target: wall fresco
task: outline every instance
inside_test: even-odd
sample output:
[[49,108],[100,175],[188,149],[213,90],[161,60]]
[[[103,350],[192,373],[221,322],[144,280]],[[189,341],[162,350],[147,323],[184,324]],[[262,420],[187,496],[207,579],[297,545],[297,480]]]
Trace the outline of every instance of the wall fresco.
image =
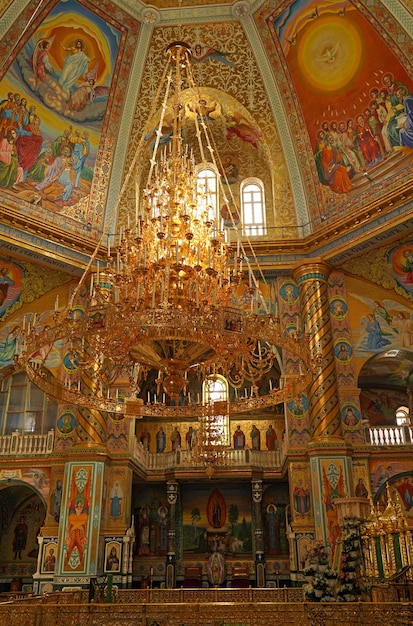
[[[22,38],[20,33],[14,35],[18,40],[18,53],[0,82],[0,187],[11,200],[19,203],[22,209],[32,214],[39,214],[40,219],[53,220],[53,215],[59,214],[66,223],[77,222],[79,227],[91,231],[102,218],[102,213],[96,214],[89,202],[98,163],[101,138],[107,130],[108,121],[120,104],[114,97],[112,78],[119,72],[129,28],[136,30],[129,17],[120,23],[103,10],[112,7],[104,1],[97,8],[92,4],[68,0],[64,2],[49,3],[49,10],[38,13],[33,23],[35,28]],[[117,20],[123,15],[118,12]]]
[[58,563],[60,573],[71,574],[77,574],[88,571],[96,574],[98,555],[98,543],[100,524],[100,505],[103,487],[103,463],[72,463],[67,466],[64,489],[67,496],[67,507],[59,512],[62,519],[59,529],[59,539],[58,544],[59,548]]
[[252,549],[251,522],[251,492],[247,486],[222,486],[218,489],[202,485],[192,486],[191,487],[183,486],[182,495],[182,535],[183,549],[185,553],[197,553],[202,554],[216,549],[227,554],[250,553]]

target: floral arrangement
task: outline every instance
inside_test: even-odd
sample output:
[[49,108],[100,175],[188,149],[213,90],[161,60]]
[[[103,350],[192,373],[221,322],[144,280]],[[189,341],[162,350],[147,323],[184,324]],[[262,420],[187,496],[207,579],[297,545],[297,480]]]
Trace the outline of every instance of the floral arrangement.
[[310,565],[310,566],[304,569],[303,573],[306,578],[313,577],[318,572],[318,568],[314,565]]
[[310,563],[324,564],[328,564],[329,560],[329,554],[327,548],[322,544],[318,544],[313,547],[308,556]]
[[311,577],[311,583],[305,586],[305,596],[308,601],[315,602],[331,602],[335,600],[332,590],[336,582],[337,576],[337,572],[332,569],[329,565],[329,550],[322,544],[317,544],[311,551],[308,556],[310,563],[308,567],[304,569],[304,575],[307,579]]
[[358,531],[360,526],[356,520],[348,520],[344,527],[340,568],[339,584],[337,594],[337,600],[351,602],[356,601],[361,594],[361,590],[357,578],[358,565],[360,554],[360,543]]

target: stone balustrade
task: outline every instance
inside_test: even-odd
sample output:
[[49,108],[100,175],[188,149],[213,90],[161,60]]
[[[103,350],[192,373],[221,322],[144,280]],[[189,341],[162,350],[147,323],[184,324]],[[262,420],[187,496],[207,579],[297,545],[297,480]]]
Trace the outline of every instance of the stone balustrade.
[[370,426],[365,428],[365,442],[373,446],[396,446],[413,445],[413,428],[407,424],[402,426]]
[[[144,449],[143,445],[139,441],[135,439],[134,452],[134,460],[147,471],[153,470],[162,471],[178,467],[185,468],[192,468],[196,465],[190,451],[184,449],[163,453],[151,453]],[[253,450],[248,448],[241,450],[228,449],[227,454],[227,466],[232,468],[237,467],[249,467],[254,466],[261,467],[268,470],[279,470],[281,467],[283,450],[278,449],[273,451],[263,450]]]
[[[15,431],[7,435],[0,436],[0,457],[12,456],[27,457],[47,456],[53,454],[55,435],[54,430],[50,429],[47,434],[26,434]],[[268,470],[280,470],[283,461],[288,455],[288,440],[283,440],[280,447],[274,451],[245,449],[241,450],[228,449],[227,456],[227,464],[232,467],[243,467],[258,466]],[[157,454],[148,452],[139,441],[135,438],[133,446],[132,455],[136,462],[147,471],[162,471],[178,467],[194,467],[194,461],[189,450],[182,449],[175,451]],[[413,427],[409,425],[402,426],[365,426],[364,431],[364,444],[377,448],[384,447],[413,446]]]
[[25,434],[21,433],[17,430],[8,435],[0,436],[0,457],[9,456],[33,457],[49,455],[53,453],[55,434],[53,428],[46,434]]

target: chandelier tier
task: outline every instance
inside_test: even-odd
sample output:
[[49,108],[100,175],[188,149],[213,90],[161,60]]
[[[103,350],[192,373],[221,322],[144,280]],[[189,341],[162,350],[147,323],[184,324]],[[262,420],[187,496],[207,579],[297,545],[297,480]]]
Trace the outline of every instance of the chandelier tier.
[[[184,86],[198,93],[192,78],[189,46],[181,41],[169,45],[167,67],[160,89],[165,92],[149,165],[148,180],[131,227],[129,214],[127,226],[108,243],[106,258],[100,267],[95,261],[100,245],[65,310],[56,309],[53,318],[41,324],[36,318],[23,333],[21,354],[18,360],[36,385],[61,402],[127,416],[188,417],[222,414],[222,403],[204,402],[201,382],[211,376],[223,376],[230,387],[225,412],[231,414],[260,409],[291,399],[307,387],[312,377],[312,360],[308,348],[308,336],[298,330],[292,336],[282,328],[279,317],[263,312],[266,306],[240,237],[229,245],[226,230],[212,205],[208,190],[200,187],[196,168],[206,163],[205,152],[218,173],[219,168],[204,116],[200,109],[193,120],[198,141],[195,151],[200,160],[197,165],[195,155],[184,141],[186,118],[181,96]],[[281,350],[288,350],[299,363],[296,373],[276,377],[274,369],[281,357]],[[167,111],[173,111],[168,145],[160,147]],[[61,369],[50,367],[51,353],[58,346],[64,357]],[[236,292],[245,288],[247,306],[240,304]],[[144,382],[152,376],[152,389],[143,391]]]

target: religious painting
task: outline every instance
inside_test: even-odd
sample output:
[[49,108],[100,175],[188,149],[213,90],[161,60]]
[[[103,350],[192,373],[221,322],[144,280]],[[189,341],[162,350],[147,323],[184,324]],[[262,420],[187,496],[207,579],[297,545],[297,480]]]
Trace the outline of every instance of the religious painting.
[[[359,379],[364,384],[360,395],[360,404],[363,418],[369,425],[374,426],[378,425],[383,426],[390,425],[394,426],[395,420],[395,412],[401,406],[406,406],[408,402],[407,392],[405,387],[399,390],[393,389],[381,389],[378,385],[379,378],[383,376],[382,367],[374,377],[374,372],[368,361],[361,371]],[[389,372],[383,374],[386,378],[391,374],[389,365]],[[367,381],[368,388],[364,387]],[[407,368],[406,376],[409,370]]]
[[124,516],[125,498],[124,490],[125,478],[123,474],[119,472],[114,472],[111,476],[109,488],[109,514],[112,521],[122,521]]
[[370,475],[368,463],[369,462],[353,460],[353,464],[352,468],[354,491],[354,495],[359,498],[369,498],[371,495],[371,490]]
[[374,497],[377,498],[377,496],[383,489],[386,483],[391,480],[395,480],[397,475],[406,473],[411,471],[411,462],[400,460],[393,460],[388,462],[384,462],[380,460],[372,461],[370,465],[371,483]]
[[306,534],[298,535],[297,542],[297,553],[299,568],[301,571],[305,569],[311,552],[315,544],[315,541],[312,535]]
[[291,487],[290,494],[292,517],[295,524],[300,523],[308,523],[308,520],[312,517],[311,490],[311,483],[309,466],[300,464],[292,464],[290,470],[290,483]]
[[396,170],[400,176],[403,169],[412,166],[413,129],[413,84],[408,74],[402,52],[393,42],[396,36],[383,38],[382,30],[383,14],[376,18],[369,6],[369,12],[348,1],[339,0],[322,4],[315,0],[304,0],[298,3],[279,5],[268,18],[268,24],[274,43],[285,58],[289,76],[297,91],[303,118],[300,123],[306,125],[313,152],[316,172],[328,208],[340,203],[338,198],[335,202],[334,196],[347,198],[369,193],[374,182],[393,176]]
[[5,318],[5,316],[13,311],[15,303],[18,302],[22,289],[22,281],[24,277],[24,271],[22,267],[14,263],[0,259],[0,319]]
[[9,365],[12,363],[15,356],[18,352],[19,346],[19,338],[21,331],[20,325],[12,324],[3,328],[3,331],[0,336],[0,368],[4,366]]
[[328,460],[321,460],[322,482],[322,497],[326,519],[326,538],[329,545],[334,549],[340,533],[340,529],[338,523],[338,515],[334,503],[336,499],[345,497],[348,495],[345,483],[344,470],[343,465],[340,461]]
[[21,469],[21,480],[31,485],[37,491],[46,499],[48,497],[50,488],[50,481],[51,471],[50,467],[26,467]]
[[220,210],[220,214],[223,224],[225,228],[230,228],[239,224],[240,220],[240,215],[238,207],[240,206],[240,199],[238,194],[231,195],[230,198],[226,199],[221,205]]
[[289,281],[285,281],[280,287],[279,293],[281,298],[284,303],[288,305],[292,305],[296,303],[299,297],[299,290],[296,284]]
[[289,441],[290,445],[295,446],[305,445],[308,441],[310,439],[308,401],[306,394],[298,394],[295,399],[287,403],[288,415],[288,419]]
[[19,203],[19,209],[53,222],[57,212],[68,228],[92,231],[103,217],[89,209],[89,198],[92,188],[101,134],[107,124],[107,119],[121,104],[113,101],[111,92],[113,76],[119,71],[121,56],[118,52],[125,47],[126,27],[92,4],[69,0],[50,3],[51,11],[38,14],[33,22],[34,30],[29,29],[26,36],[19,40],[19,52],[0,81],[0,131],[1,153],[9,157],[0,158],[0,187]]
[[342,422],[343,422],[345,426],[351,428],[358,427],[360,420],[360,412],[358,408],[355,404],[350,403],[346,403],[341,409]]
[[[21,483],[13,489],[2,491],[0,502],[3,511],[8,511],[7,523],[3,525],[0,535],[0,551],[4,575],[8,576],[13,573],[12,579],[16,574],[17,568],[25,577],[34,571],[39,551],[38,535],[44,524],[46,510],[42,498],[30,488]],[[5,493],[10,490],[10,494]]]
[[76,427],[76,418],[74,414],[70,411],[63,411],[59,416],[57,420],[57,429],[60,436],[67,437],[71,435]]
[[350,278],[348,282],[348,298],[350,322],[353,333],[353,352],[356,357],[363,358],[386,351],[394,349],[403,349],[411,350],[413,346],[413,323],[412,312],[403,298],[397,299],[397,295],[393,292],[393,297],[388,297],[388,290],[379,287],[371,286],[367,296],[365,283],[359,279]]
[[57,539],[46,539],[45,537],[43,544],[43,552],[41,566],[41,573],[54,573],[56,565],[57,545]]
[[157,556],[163,556],[167,554],[168,543],[168,532],[170,520],[170,509],[168,504],[165,490],[157,487],[152,487],[143,489],[133,493],[133,511],[135,522],[136,541],[135,546],[135,551],[137,555],[146,556],[156,555]]
[[[408,293],[413,294],[413,242],[409,242],[390,251],[389,256],[389,260],[392,265],[393,275],[399,285],[403,287]],[[400,311],[398,315],[398,324],[401,336],[401,347],[411,347],[413,344],[412,331],[413,333],[413,325],[412,316],[410,311]]]
[[335,296],[330,302],[330,313],[333,318],[340,321],[344,319],[347,313],[347,304],[344,298],[339,296]]
[[62,499],[63,491],[63,470],[54,471],[49,503],[48,512],[49,517],[52,517],[55,522],[59,524],[60,516]]
[[308,410],[308,400],[306,394],[298,394],[294,400],[290,401],[287,405],[290,412],[295,418],[302,419],[307,416]]
[[[389,477],[388,482],[390,489],[390,493],[392,497],[393,503],[400,505],[402,513],[407,521],[410,528],[413,528],[413,473],[410,471],[392,478]],[[386,508],[388,500],[388,493],[386,488],[386,484],[383,484],[379,492],[376,496],[376,500],[379,504],[382,511]]]
[[230,154],[226,154],[221,157],[221,167],[220,172],[221,182],[226,185],[231,185],[235,184],[238,180],[239,171],[238,164],[238,160],[236,156]]
[[182,495],[182,540],[184,552],[190,554],[203,554],[215,551],[230,555],[252,552],[251,515],[252,497],[250,489],[246,486],[221,486],[215,489],[206,485],[192,486],[183,486]]
[[350,362],[352,355],[352,349],[351,345],[347,339],[342,337],[335,340],[334,345],[334,352],[335,358],[339,361],[341,365],[346,365]]
[[92,515],[91,516],[92,508],[91,494],[92,484],[92,467],[88,465],[73,465],[71,469],[71,474],[69,482],[69,489],[67,501],[68,505],[65,522],[64,544],[62,552],[63,563],[62,566],[62,571],[67,572],[81,572],[86,571],[86,565],[88,558],[88,554]]
[[267,556],[278,556],[288,553],[287,524],[287,513],[289,502],[288,488],[284,483],[276,486],[270,486],[266,488],[263,494],[261,506],[262,512],[261,516],[263,525],[264,537],[264,549]]
[[109,573],[120,572],[121,568],[121,555],[122,545],[121,540],[112,540],[108,538],[105,538],[105,547],[104,572]]
[[230,56],[227,52],[220,51],[202,42],[198,41],[192,44],[191,48],[192,54],[191,60],[195,63],[199,63],[204,62],[210,60],[214,60],[224,64],[231,67],[235,67],[235,64],[231,61]]

